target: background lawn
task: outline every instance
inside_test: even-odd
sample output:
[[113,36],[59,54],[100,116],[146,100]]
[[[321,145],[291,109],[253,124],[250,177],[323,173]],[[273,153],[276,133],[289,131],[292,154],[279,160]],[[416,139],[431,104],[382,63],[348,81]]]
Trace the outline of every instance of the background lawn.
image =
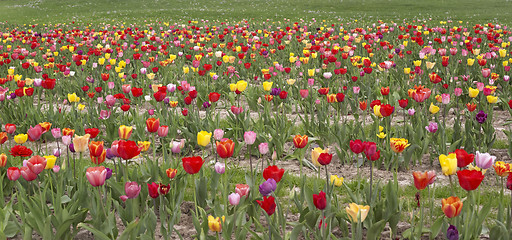
[[251,18],[260,19],[270,19],[278,21],[288,17],[293,20],[317,18],[317,20],[342,18],[342,20],[357,19],[392,21],[401,21],[405,18],[410,19],[416,18],[423,19],[447,20],[448,19],[475,22],[490,22],[508,23],[512,22],[512,2],[503,0],[489,0],[485,1],[471,0],[314,0],[310,1],[302,0],[274,0],[270,1],[248,0],[199,0],[195,1],[185,0],[73,0],[0,0],[0,20],[18,24],[31,23],[53,23],[73,21],[90,22],[102,22],[116,20],[130,22],[139,22],[155,20],[172,21],[201,19],[218,20],[238,20]]

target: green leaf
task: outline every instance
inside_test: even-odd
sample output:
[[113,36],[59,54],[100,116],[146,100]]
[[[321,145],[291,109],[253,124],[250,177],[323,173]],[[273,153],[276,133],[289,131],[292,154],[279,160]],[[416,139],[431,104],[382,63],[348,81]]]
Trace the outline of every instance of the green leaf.
[[438,236],[441,229],[444,224],[444,219],[445,218],[441,217],[437,219],[431,227],[431,239],[434,238],[436,238]]
[[135,237],[131,235],[134,233],[135,233],[139,225],[139,220],[137,219],[128,224],[128,225],[119,238],[119,240],[125,240],[132,239]]
[[78,226],[80,228],[82,228],[89,231],[94,234],[95,239],[104,240],[110,240],[110,238],[102,232],[98,230],[93,227],[86,225],[88,224],[83,223],[79,223]]
[[387,219],[383,219],[375,223],[373,223],[370,227],[367,232],[367,239],[370,240],[374,239],[378,239],[381,237],[381,233],[383,230],[387,221]]
[[61,198],[61,204],[65,204],[71,201],[71,198],[67,195],[63,195]]

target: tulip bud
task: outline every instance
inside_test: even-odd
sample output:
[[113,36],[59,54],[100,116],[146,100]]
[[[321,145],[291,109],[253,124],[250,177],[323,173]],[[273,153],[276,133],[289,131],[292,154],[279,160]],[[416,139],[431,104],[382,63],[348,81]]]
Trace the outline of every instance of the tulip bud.
[[225,171],[225,164],[220,162],[217,162],[214,167],[216,172],[219,174],[223,174]]
[[228,199],[231,205],[236,206],[239,204],[241,196],[237,193],[231,193],[228,197]]
[[223,138],[224,132],[222,129],[215,129],[214,132],[214,139],[218,141],[219,141]]
[[258,147],[260,154],[264,155],[268,153],[269,152],[269,148],[268,143],[264,142],[266,143],[260,143]]

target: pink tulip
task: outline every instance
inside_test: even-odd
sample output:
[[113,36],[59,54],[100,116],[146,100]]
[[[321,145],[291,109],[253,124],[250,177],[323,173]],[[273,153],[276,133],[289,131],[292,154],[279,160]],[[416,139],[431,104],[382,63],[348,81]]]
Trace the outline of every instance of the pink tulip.
[[61,130],[60,128],[53,128],[51,131],[53,137],[57,139],[61,137],[62,137]]
[[164,125],[162,127],[161,125],[158,129],[157,133],[159,137],[166,137],[168,135],[169,127]]
[[27,133],[30,141],[35,141],[39,140],[43,133],[43,129],[40,125],[36,125],[35,127],[30,126],[30,127]]
[[129,84],[123,84],[122,87],[122,91],[126,94],[130,93],[131,89],[131,85]]
[[254,144],[255,140],[256,140],[257,134],[255,132],[251,131],[248,131],[244,133],[244,140],[247,145],[251,145]]
[[245,184],[237,184],[236,187],[235,192],[239,194],[240,196],[240,197],[248,195],[250,190],[249,187],[249,185]]
[[99,167],[89,167],[86,171],[86,176],[88,180],[93,187],[100,186],[104,185],[106,179],[107,171],[105,167],[101,166]]
[[303,98],[307,98],[309,94],[309,90],[307,89],[301,89],[300,92],[301,97]]
[[264,155],[268,153],[269,151],[268,143],[264,142],[265,143],[260,143],[258,147],[260,154]]
[[27,163],[27,167],[36,175],[42,172],[46,166],[47,161],[46,158],[37,155],[30,158]]
[[14,181],[15,181],[20,177],[21,173],[19,168],[15,167],[11,167],[9,168],[8,168],[7,172],[7,176],[9,180]]
[[221,129],[215,129],[213,135],[214,135],[214,139],[218,141],[219,141],[223,138],[224,134],[224,131]]
[[100,111],[100,115],[99,119],[105,120],[109,118],[111,114],[111,111],[103,110]]
[[239,195],[241,194],[235,193],[231,193],[228,197],[228,199],[231,205],[236,206],[239,204],[241,196]]
[[69,146],[71,142],[71,136],[69,135],[65,136],[62,136],[62,141],[64,145]]
[[128,199],[132,199],[137,197],[139,194],[141,190],[141,186],[136,183],[138,182],[126,182],[125,185],[125,192]]

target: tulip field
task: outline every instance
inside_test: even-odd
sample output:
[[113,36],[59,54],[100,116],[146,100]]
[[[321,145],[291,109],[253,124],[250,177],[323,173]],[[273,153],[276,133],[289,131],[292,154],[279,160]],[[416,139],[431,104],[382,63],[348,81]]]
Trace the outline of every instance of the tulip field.
[[[372,239],[512,239],[512,223],[512,27],[507,2],[491,1],[487,4],[461,1],[443,2],[391,1],[383,10],[375,7],[377,1],[327,1],[318,5],[292,0],[280,0],[267,7],[261,2],[240,0],[240,7],[222,1],[161,3],[151,0],[118,2],[88,1],[77,3],[69,1],[4,1],[0,2],[7,16],[0,16],[0,197],[0,239]],[[282,4],[295,10],[288,14]],[[452,4],[460,4],[460,11],[454,10]]]

